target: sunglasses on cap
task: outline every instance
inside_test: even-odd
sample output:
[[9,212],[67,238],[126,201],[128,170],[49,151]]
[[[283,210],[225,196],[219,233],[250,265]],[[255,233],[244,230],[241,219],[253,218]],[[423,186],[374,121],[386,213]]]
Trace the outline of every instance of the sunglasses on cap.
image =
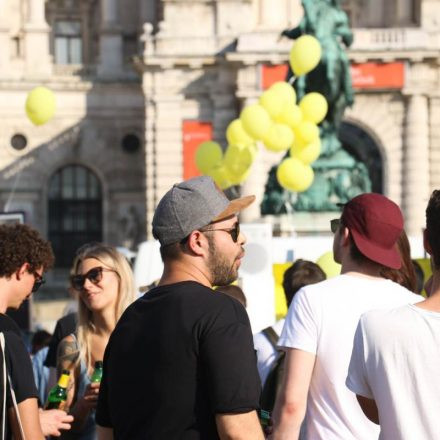
[[234,226],[231,228],[208,229],[202,229],[201,232],[210,232],[221,231],[229,233],[234,243],[237,243],[239,235],[240,235],[240,227],[239,222],[236,222]]
[[44,277],[40,275],[36,272],[34,272],[33,275],[35,280],[33,285],[32,290],[33,293],[37,292],[40,287],[45,283],[45,281]]
[[96,267],[91,269],[83,275],[72,275],[70,278],[71,286],[76,290],[82,290],[87,279],[96,286],[102,279],[104,271],[109,272],[117,272],[112,269],[101,267]]
[[332,233],[335,234],[339,228],[341,224],[341,220],[339,219],[333,219],[331,220],[330,221],[330,228]]

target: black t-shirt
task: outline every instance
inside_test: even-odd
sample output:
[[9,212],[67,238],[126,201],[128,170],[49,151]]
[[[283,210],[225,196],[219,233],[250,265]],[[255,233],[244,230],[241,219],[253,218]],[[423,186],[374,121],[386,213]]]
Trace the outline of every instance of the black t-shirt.
[[63,317],[58,320],[53,334],[49,345],[49,349],[43,366],[56,368],[57,362],[57,352],[58,346],[62,339],[71,334],[75,333],[77,325],[77,313],[71,313]]
[[188,281],[154,288],[128,308],[119,321],[110,339],[104,358],[104,374],[101,385],[96,419],[99,425],[113,428],[115,439],[133,440],[142,439],[167,440],[218,440],[214,414],[249,412],[259,407],[260,385],[248,316],[243,306],[236,300],[220,292],[216,292],[195,282]]
[[[39,398],[35,384],[30,356],[21,337],[20,330],[15,322],[11,318],[4,314],[0,314],[0,332],[3,332],[5,339],[5,355],[7,368],[11,378],[12,386],[14,390],[17,402],[17,404],[29,398]],[[0,413],[2,409],[3,395],[3,366],[1,361],[0,363]],[[14,405],[8,392],[7,401],[8,408]],[[6,438],[10,438],[8,434]]]

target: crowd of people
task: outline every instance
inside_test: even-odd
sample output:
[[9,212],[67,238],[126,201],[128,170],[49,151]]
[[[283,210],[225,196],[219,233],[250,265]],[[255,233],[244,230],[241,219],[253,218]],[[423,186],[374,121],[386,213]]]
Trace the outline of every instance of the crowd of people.
[[[44,274],[55,264],[51,245],[32,228],[24,224],[0,225],[0,322],[2,439],[40,439],[56,437],[81,440],[108,439],[196,440],[235,439],[309,440],[440,439],[436,416],[440,403],[440,384],[436,379],[440,361],[438,340],[440,336],[440,191],[433,191],[426,210],[425,248],[431,257],[433,275],[426,287],[428,298],[418,295],[421,289],[411,257],[400,207],[384,196],[372,193],[358,195],[343,206],[341,216],[331,221],[334,259],[341,264],[341,275],[328,279],[317,264],[299,259],[284,273],[283,287],[289,309],[286,317],[253,336],[246,310],[246,294],[235,283],[245,250],[246,237],[240,230],[238,214],[255,201],[253,195],[231,200],[206,175],[175,184],[160,200],[151,223],[154,237],[159,241],[164,270],[159,283],[137,299],[130,263],[113,247],[99,243],[89,243],[77,250],[71,269],[70,288],[77,300],[77,311],[60,318],[53,333],[36,333],[31,354],[26,347],[16,324],[5,314],[8,308],[16,309],[44,283]],[[45,409],[48,393],[63,373],[69,375],[66,399],[58,409]],[[103,379],[95,381],[92,376],[95,366],[103,362]]]

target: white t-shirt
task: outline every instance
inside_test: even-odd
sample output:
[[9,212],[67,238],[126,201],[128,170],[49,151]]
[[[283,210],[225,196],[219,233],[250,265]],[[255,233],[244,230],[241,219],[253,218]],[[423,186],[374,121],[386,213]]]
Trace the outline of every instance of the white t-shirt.
[[362,316],[355,334],[354,346],[346,384],[354,393],[375,400],[378,407],[381,426],[380,440],[411,440],[440,439],[440,379],[440,313],[431,312],[412,305],[408,305],[392,310],[382,310],[369,312]]
[[379,278],[345,274],[313,285],[306,286],[296,294],[290,307],[278,346],[300,349],[317,355],[311,381],[308,398],[306,420],[307,438],[313,440],[321,439],[326,440],[340,439],[347,440],[377,440],[379,433],[379,427],[368,420],[363,413],[353,393],[345,386],[345,382],[352,350],[354,334],[360,317],[363,313],[372,309],[396,307],[424,299],[391,281]]
[[[273,363],[277,357],[277,351],[264,333],[262,331],[253,335],[253,339],[254,343],[254,347],[257,353],[257,363],[258,371],[260,376],[261,382],[263,386],[270,371]],[[276,333],[280,335],[284,325],[285,319],[280,319],[272,326]]]

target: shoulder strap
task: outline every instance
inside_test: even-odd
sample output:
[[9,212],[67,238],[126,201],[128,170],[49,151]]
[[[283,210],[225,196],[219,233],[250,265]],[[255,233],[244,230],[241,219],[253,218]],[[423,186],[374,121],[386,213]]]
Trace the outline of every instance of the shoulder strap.
[[22,440],[25,440],[25,436],[22,424],[18,407],[14,390],[12,386],[12,381],[8,371],[7,371],[5,357],[6,357],[5,348],[5,341],[4,334],[0,331],[0,342],[2,354],[3,372],[3,415],[2,439],[6,438],[5,437],[6,415],[6,390],[8,386],[11,396],[12,400],[21,437]]
[[3,393],[2,420],[2,435],[1,439],[4,440],[5,438],[6,415],[6,389],[7,385],[6,376],[6,372],[5,349],[5,341],[3,332],[0,332],[0,341],[2,356],[2,379]]
[[279,336],[272,326],[269,326],[262,331],[274,348],[277,349],[277,344],[279,337]]

